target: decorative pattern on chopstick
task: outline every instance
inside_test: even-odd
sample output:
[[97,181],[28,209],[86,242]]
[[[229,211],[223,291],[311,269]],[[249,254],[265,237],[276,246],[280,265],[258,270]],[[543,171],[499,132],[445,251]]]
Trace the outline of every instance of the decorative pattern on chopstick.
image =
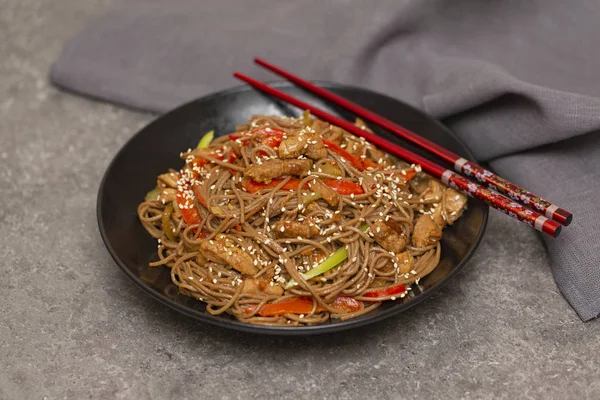
[[483,183],[491,189],[505,194],[512,199],[540,211],[540,212],[545,213],[546,217],[554,220],[566,226],[572,221],[572,214],[565,210],[551,203],[507,180],[478,165],[463,158],[459,158],[454,164],[455,170],[463,173],[468,176],[473,176],[479,181]]
[[462,176],[383,138],[361,129],[348,121],[341,119],[281,91],[271,87],[262,82],[240,73],[236,72],[235,77],[248,83],[255,88],[302,109],[306,109],[319,118],[329,122],[366,139],[380,148],[409,162],[420,165],[424,171],[472,197],[482,200],[489,205],[530,226],[553,237],[557,237],[561,230],[561,225],[554,221],[548,219],[542,215],[519,204],[477,183],[473,182]]
[[285,70],[257,57],[254,62],[302,87],[353,112],[363,118],[377,124],[443,159],[448,162],[453,164],[455,170],[469,176],[473,176],[490,188],[505,194],[512,199],[523,204],[531,207],[546,215],[546,217],[554,220],[564,225],[569,225],[572,219],[572,215],[569,211],[565,210],[503,178],[487,170],[475,163],[467,160],[437,144],[391,121],[364,108],[359,105],[292,74]]
[[446,170],[441,177],[442,182],[452,187],[462,191],[471,197],[481,199],[489,205],[510,216],[540,231],[555,237],[560,233],[561,227],[559,224],[532,210],[490,189],[478,184],[472,182],[465,177],[450,170]]

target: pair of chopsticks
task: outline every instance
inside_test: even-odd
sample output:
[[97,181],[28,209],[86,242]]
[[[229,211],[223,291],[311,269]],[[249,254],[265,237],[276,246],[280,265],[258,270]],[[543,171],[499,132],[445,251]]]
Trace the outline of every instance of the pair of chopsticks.
[[[382,149],[403,159],[407,162],[420,165],[425,172],[472,197],[476,198],[534,228],[553,237],[557,237],[563,226],[569,225],[572,219],[572,213],[551,203],[507,180],[423,137],[385,118],[327,90],[319,87],[280,68],[261,59],[257,58],[255,62],[318,96],[347,109],[362,118],[378,125],[402,138],[439,157],[444,161],[452,164],[457,173],[370,132],[363,130],[350,122],[335,116],[239,72],[234,73],[235,77],[246,82],[255,88],[297,107],[308,110],[317,117],[365,139]],[[468,176],[474,176],[480,183],[472,181],[458,173],[463,173]]]

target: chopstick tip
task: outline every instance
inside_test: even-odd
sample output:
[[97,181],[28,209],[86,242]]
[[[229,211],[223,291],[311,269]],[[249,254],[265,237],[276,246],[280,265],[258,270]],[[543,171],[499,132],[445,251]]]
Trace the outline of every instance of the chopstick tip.
[[556,238],[559,236],[562,230],[562,226],[559,225],[555,230],[554,233],[553,237]]
[[560,208],[554,213],[560,215],[562,221],[562,225],[567,226],[571,223],[573,218],[573,214],[561,208]]

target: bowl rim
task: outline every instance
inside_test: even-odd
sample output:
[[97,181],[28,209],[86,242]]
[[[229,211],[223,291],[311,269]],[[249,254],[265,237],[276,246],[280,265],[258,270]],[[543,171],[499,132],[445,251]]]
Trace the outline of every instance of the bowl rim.
[[[424,301],[437,292],[457,275],[465,266],[479,246],[487,227],[490,207],[485,204],[481,226],[474,242],[465,255],[447,276],[408,302],[399,304],[386,310],[373,314],[350,320],[321,325],[294,327],[253,325],[234,320],[230,320],[192,309],[167,298],[143,283],[125,264],[119,257],[109,240],[104,224],[104,220],[101,206],[109,173],[121,155],[133,140],[145,130],[149,128],[160,119],[167,118],[181,109],[193,105],[194,103],[210,101],[216,98],[254,90],[251,86],[242,84],[223,90],[216,91],[201,97],[186,102],[155,118],[136,132],[123,144],[107,166],[99,186],[96,204],[96,213],[99,230],[103,242],[112,258],[125,274],[140,288],[146,293],[163,304],[189,317],[218,326],[244,332],[268,335],[291,336],[300,336],[329,333],[347,330],[375,323],[409,309]],[[447,127],[424,111],[416,108],[409,104],[385,94],[361,87],[325,81],[313,81],[317,86],[329,89],[342,89],[360,92],[369,92],[393,101],[401,103],[407,108],[428,118],[463,147],[468,159],[475,159],[467,145]],[[280,88],[295,87],[287,81],[275,80],[267,82],[270,86]]]

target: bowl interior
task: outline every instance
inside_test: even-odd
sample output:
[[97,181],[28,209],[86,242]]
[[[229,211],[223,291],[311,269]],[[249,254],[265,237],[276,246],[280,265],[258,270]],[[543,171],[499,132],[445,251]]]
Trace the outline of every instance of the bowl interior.
[[[195,146],[205,131],[214,130],[218,136],[234,131],[236,125],[245,122],[252,114],[285,115],[299,115],[301,111],[264,95],[246,86],[242,86],[204,97],[186,104],[158,118],[140,131],[121,149],[107,169],[99,190],[97,209],[99,226],[103,240],[112,256],[125,273],[152,296],[182,313],[210,323],[239,330],[270,334],[298,335],[336,331],[371,323],[402,311],[420,302],[436,291],[462,268],[478,245],[487,224],[488,207],[482,203],[471,199],[463,216],[452,226],[445,229],[442,241],[442,257],[439,265],[432,274],[421,280],[417,296],[403,301],[387,302],[370,314],[348,321],[336,321],[312,327],[266,327],[243,324],[228,315],[212,316],[204,312],[204,304],[180,293],[172,282],[167,268],[149,268],[147,263],[156,258],[156,241],[147,234],[138,220],[136,210],[146,193],[156,185],[156,176],[170,168],[179,169],[183,163],[179,156],[180,152]],[[402,102],[368,90],[323,82],[321,86],[362,105],[428,138],[468,159],[474,159],[467,148],[446,128],[428,115]],[[353,116],[339,108],[326,104],[283,81],[273,85],[291,94],[337,115],[348,118]],[[427,157],[426,153],[403,141],[372,126],[377,133]]]

